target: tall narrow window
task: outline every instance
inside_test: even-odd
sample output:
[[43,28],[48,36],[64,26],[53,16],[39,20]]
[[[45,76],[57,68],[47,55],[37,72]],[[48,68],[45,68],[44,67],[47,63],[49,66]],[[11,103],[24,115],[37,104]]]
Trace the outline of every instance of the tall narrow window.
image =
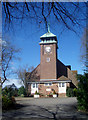
[[59,87],[61,87],[61,83],[59,83]]
[[35,83],[33,83],[33,88],[35,88]]
[[36,83],[36,88],[38,88],[38,83]]
[[65,87],[65,85],[66,84],[62,83],[62,87]]

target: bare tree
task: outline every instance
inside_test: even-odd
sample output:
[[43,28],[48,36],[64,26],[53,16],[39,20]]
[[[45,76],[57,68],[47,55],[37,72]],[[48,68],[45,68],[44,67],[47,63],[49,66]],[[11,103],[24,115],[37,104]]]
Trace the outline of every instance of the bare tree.
[[27,66],[29,65],[26,65],[22,67],[19,67],[19,69],[17,69],[17,75],[20,80],[19,79],[19,83],[23,85],[25,87],[26,91],[27,95],[28,93],[28,84],[27,83],[29,79],[29,77],[31,73],[34,69],[34,67],[33,66],[29,67]]
[[84,27],[83,21],[85,21],[87,17],[86,13],[86,9],[84,9],[88,6],[87,5],[84,1],[84,3],[74,2],[76,3],[72,2],[67,3],[61,2],[25,2],[21,3],[17,2],[3,2],[3,13],[5,24],[6,25],[8,24],[9,25],[13,24],[14,19],[16,21],[20,20],[22,22],[23,19],[34,20],[36,20],[37,24],[41,24],[45,23],[47,29],[47,23],[49,19],[50,15],[52,17],[51,20],[54,17],[56,19],[57,23],[61,23],[62,24],[67,28],[75,32],[77,31],[75,29],[79,27]]
[[27,79],[30,79],[28,78],[31,73],[34,69],[34,67],[33,66],[29,67],[27,66],[29,65],[26,65],[22,67],[19,67],[19,69],[17,69],[17,73],[18,77],[20,80],[20,84],[24,85],[24,86],[26,89]]
[[84,31],[83,38],[82,36],[81,43],[82,41],[81,46],[81,61],[83,64],[85,73],[86,72],[88,72],[88,30],[87,27]]
[[12,69],[10,68],[12,67],[11,62],[15,59],[17,59],[16,55],[20,50],[21,49],[16,49],[15,46],[14,46],[10,43],[12,42],[2,41],[2,53],[1,57],[2,65],[2,75],[1,80],[1,84],[2,86],[4,82],[8,80],[9,80],[8,77],[9,76],[13,73]]

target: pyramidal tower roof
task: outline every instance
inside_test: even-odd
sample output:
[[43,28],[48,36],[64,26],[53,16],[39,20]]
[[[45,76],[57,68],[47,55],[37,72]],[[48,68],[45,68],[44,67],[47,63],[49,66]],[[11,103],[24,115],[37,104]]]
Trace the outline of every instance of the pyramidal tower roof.
[[48,32],[41,36],[40,39],[42,38],[51,37],[56,37],[56,35],[54,35],[54,34],[50,32],[50,28],[48,23]]
[[51,37],[56,37],[56,35],[52,34],[54,33],[48,32],[46,33],[39,38]]

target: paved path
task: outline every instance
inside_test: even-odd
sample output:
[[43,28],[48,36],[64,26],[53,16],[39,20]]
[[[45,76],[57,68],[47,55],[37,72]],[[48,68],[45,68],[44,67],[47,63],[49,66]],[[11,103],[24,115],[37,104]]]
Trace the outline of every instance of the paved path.
[[3,120],[5,117],[5,120],[8,118],[10,119],[13,118],[13,120],[15,119],[24,120],[24,119],[27,120],[33,120],[31,119],[36,120],[34,119],[38,120],[42,120],[40,119],[47,120],[51,119],[56,120],[88,120],[88,114],[80,112],[77,111],[77,102],[76,98],[41,98],[37,99],[31,98],[17,98],[17,103],[21,105],[23,105],[20,109],[8,111],[8,112],[3,113]]

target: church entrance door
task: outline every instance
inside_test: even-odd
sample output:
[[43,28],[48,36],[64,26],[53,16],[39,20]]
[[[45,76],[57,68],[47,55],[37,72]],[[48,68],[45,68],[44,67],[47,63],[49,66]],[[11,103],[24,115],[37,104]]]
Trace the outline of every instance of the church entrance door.
[[62,82],[61,81],[58,85],[58,93],[66,93],[66,83]]

